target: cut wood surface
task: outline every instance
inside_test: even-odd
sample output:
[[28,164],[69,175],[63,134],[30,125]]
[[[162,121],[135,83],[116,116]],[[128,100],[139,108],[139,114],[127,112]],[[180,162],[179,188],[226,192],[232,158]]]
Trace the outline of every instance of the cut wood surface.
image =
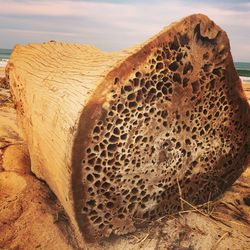
[[19,119],[30,152],[32,171],[39,177],[46,181],[63,205],[75,227],[80,229],[86,239],[107,237],[113,234],[125,234],[153,219],[182,210],[184,205],[181,197],[192,205],[205,202],[218,196],[236,180],[245,168],[248,160],[250,137],[249,133],[250,113],[246,96],[243,92],[240,80],[235,70],[226,33],[204,15],[192,15],[168,27],[151,39],[137,47],[117,53],[107,53],[87,45],[73,45],[54,42],[15,47],[7,67],[7,74]]

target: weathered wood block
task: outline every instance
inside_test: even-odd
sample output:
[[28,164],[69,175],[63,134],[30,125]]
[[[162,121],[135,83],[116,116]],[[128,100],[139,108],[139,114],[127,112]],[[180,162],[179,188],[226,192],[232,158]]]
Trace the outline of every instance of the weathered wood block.
[[181,207],[180,197],[194,204],[205,202],[218,196],[237,179],[246,166],[250,149],[250,110],[238,76],[235,70],[226,33],[205,16],[199,14],[187,17],[171,25],[152,38],[137,47],[117,53],[106,53],[88,45],[58,43],[54,42],[16,47],[8,64],[7,73],[20,121],[29,147],[33,172],[39,177],[45,180],[60,200],[75,226],[79,228],[86,239],[107,237],[112,233],[119,235],[135,230],[136,226],[154,218],[179,211]]

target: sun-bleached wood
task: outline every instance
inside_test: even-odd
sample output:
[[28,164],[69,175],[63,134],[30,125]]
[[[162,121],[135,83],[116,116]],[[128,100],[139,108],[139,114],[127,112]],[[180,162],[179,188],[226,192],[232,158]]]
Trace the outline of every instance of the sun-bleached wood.
[[[75,226],[88,238],[108,236],[112,233],[123,234],[134,230],[136,224],[140,224],[135,217],[141,220],[148,219],[175,211],[180,209],[179,192],[180,186],[184,198],[195,203],[215,197],[235,180],[243,170],[247,162],[246,154],[249,150],[249,134],[247,130],[250,119],[247,101],[242,89],[240,81],[234,67],[226,34],[204,15],[192,15],[168,27],[146,42],[131,49],[115,53],[103,52],[92,46],[51,42],[43,44],[32,44],[25,46],[16,46],[7,67],[7,75],[18,114],[19,121],[29,148],[33,172],[47,183],[60,200]],[[136,137],[133,133],[142,126],[146,127],[143,133],[150,142],[146,148],[155,147],[154,151],[145,153],[146,160],[138,165],[139,170],[128,170],[120,163],[120,169],[115,168],[112,173],[121,172],[111,179],[103,172],[108,171],[104,165],[88,163],[92,160],[101,162],[103,158],[90,159],[90,155],[103,144],[94,145],[93,141],[95,128],[100,129],[98,122],[104,123],[114,107],[118,118],[119,113],[115,98],[123,99],[122,94],[128,81],[132,85],[140,78],[151,74],[153,87],[155,78],[154,73],[159,73],[162,80],[165,75],[170,80],[168,90],[161,86],[161,93],[156,97],[167,96],[164,104],[158,103],[154,109],[160,109],[161,105],[165,105],[165,112],[160,119],[164,126],[158,128],[156,121],[149,123],[145,120],[133,129],[128,127],[129,138],[126,145],[119,142],[114,143],[117,137],[109,137],[114,142],[108,145],[110,158],[104,164],[114,166],[113,154],[118,158],[133,140],[131,148],[143,137]],[[201,158],[205,158],[206,150],[199,141],[194,141],[195,147],[190,152],[185,149],[179,150],[180,144],[192,144],[187,127],[184,123],[194,125],[186,117],[188,112],[199,112],[201,124],[199,137],[201,142],[207,135],[211,149],[216,150],[224,144],[217,137],[214,141],[207,131],[211,131],[222,123],[232,133],[236,133],[240,140],[239,151],[242,161],[235,163],[227,170],[223,167],[224,159],[233,149],[226,144],[227,149],[216,161],[211,163],[210,169],[205,170]],[[204,120],[206,115],[199,106],[211,94],[220,97],[219,92],[224,94],[222,112],[215,121]],[[151,104],[151,94],[144,99],[138,95],[138,101],[124,104],[131,108],[130,114],[138,112],[133,107],[140,104],[140,110]],[[141,175],[148,189],[140,193],[136,184],[123,184]],[[169,155],[173,142],[159,134],[170,132],[182,143],[177,144],[173,154]],[[239,120],[242,130],[238,131],[225,107],[241,115],[231,114]],[[172,55],[164,61],[166,68],[162,68],[164,63],[154,63],[154,59],[163,61],[162,56],[155,58],[159,52],[167,57],[165,47]],[[182,118],[184,132],[180,133],[179,128],[174,122]],[[102,181],[103,186],[98,187],[98,181],[90,185],[94,175]],[[202,191],[202,178],[211,177]],[[211,107],[211,116],[216,115],[216,110]],[[163,181],[164,171],[171,171]],[[133,194],[126,200],[127,194],[130,190]],[[139,93],[138,86],[135,86],[134,93]],[[132,159],[137,153],[126,155]],[[214,187],[218,187],[213,194],[209,196]],[[158,163],[148,163],[155,158]],[[214,154],[207,149],[210,158]],[[226,182],[221,184],[221,178],[225,178]],[[148,192],[148,196],[143,197],[143,192]],[[169,186],[163,186],[162,182],[167,182]],[[153,175],[154,169],[161,166],[157,171]],[[90,168],[97,169],[89,174]],[[232,103],[224,102],[231,98]],[[238,104],[237,111],[233,104]],[[223,118],[228,118],[228,124]],[[150,174],[146,169],[152,169]],[[92,195],[94,189],[97,195]],[[183,47],[183,54],[179,53]],[[150,131],[146,128],[152,126]],[[125,179],[130,175],[130,180]],[[122,207],[124,202],[127,207]],[[129,99],[134,97],[125,96]]]
[[[74,225],[78,227],[75,218],[73,195],[72,182],[72,153],[74,147],[75,139],[78,133],[79,123],[82,112],[89,101],[90,96],[95,99],[92,95],[98,85],[102,82],[113,66],[124,58],[130,54],[128,52],[120,53],[105,53],[90,45],[71,45],[63,43],[57,43],[51,42],[46,44],[34,44],[26,46],[16,46],[9,63],[7,72],[18,114],[19,120],[29,146],[32,165],[32,170],[37,176],[47,182],[62,203],[65,209],[71,218]],[[106,93],[102,93],[97,98],[97,102],[103,102]],[[91,115],[86,119],[91,119]]]

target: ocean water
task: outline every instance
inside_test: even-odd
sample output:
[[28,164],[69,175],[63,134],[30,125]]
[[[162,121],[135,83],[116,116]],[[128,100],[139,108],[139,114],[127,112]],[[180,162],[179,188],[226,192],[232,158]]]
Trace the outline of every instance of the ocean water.
[[9,59],[10,55],[12,50],[10,49],[0,49],[0,61],[3,59]]
[[[240,77],[243,81],[245,83],[249,83],[250,85],[250,62],[236,62],[234,63],[237,71]],[[0,62],[1,64],[2,59],[9,59],[10,55],[12,50],[10,49],[0,49]]]
[[250,63],[248,62],[235,62],[235,67],[240,77],[244,83],[249,83],[250,85]]

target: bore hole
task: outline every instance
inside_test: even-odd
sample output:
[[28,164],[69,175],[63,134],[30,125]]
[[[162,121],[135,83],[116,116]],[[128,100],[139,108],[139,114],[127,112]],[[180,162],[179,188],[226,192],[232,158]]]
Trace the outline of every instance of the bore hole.
[[88,175],[87,176],[87,180],[91,182],[95,181],[94,180],[94,177],[90,174]]
[[115,144],[109,144],[107,148],[108,151],[115,151],[117,147],[117,145]]
[[156,70],[157,72],[161,70],[161,68],[162,70],[164,66],[162,62],[160,62],[156,64]]
[[172,71],[176,71],[178,69],[179,65],[177,62],[173,62],[167,67]]
[[184,75],[188,73],[190,70],[192,73],[193,67],[189,61],[188,63],[186,63],[184,67],[183,72]]
[[107,204],[107,208],[112,209],[114,207],[114,203],[112,202],[108,202]]
[[115,85],[119,83],[119,78],[117,76],[114,80],[114,83]]
[[200,86],[199,81],[194,81],[196,82],[192,82],[192,89],[193,93],[197,93],[199,90],[199,84]]
[[181,79],[180,74],[176,73],[174,73],[173,78],[174,81],[179,83],[180,85],[181,83]]

